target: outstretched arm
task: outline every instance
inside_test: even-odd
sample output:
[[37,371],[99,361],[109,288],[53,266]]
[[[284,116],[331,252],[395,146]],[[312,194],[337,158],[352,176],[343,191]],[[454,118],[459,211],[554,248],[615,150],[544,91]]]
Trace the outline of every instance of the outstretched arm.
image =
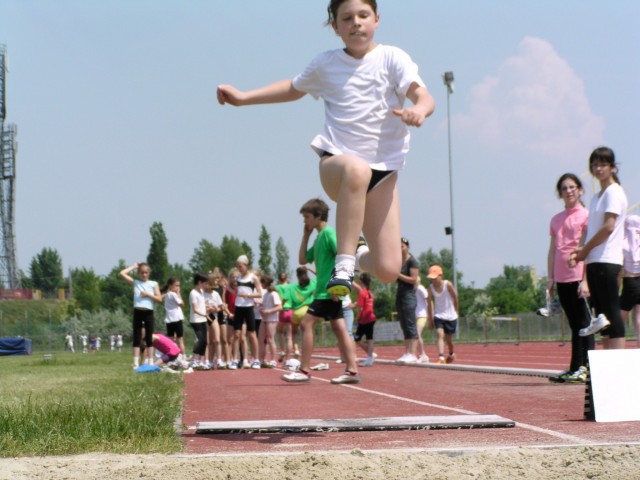
[[410,126],[420,127],[426,118],[432,114],[435,108],[435,101],[427,89],[413,82],[407,92],[407,97],[415,104],[407,108],[401,109],[394,109],[393,113],[397,116],[401,117],[403,122]]
[[241,91],[230,85],[219,85],[217,89],[217,98],[219,103],[223,105],[227,103],[234,106],[242,106],[259,104],[280,103],[294,101],[303,97],[306,94],[297,90],[293,87],[291,80],[282,80],[257,89],[246,91]]

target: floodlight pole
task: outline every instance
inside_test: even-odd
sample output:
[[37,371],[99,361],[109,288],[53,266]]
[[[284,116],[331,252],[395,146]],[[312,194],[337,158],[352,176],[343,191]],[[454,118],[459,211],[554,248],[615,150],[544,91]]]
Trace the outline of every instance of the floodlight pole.
[[453,84],[454,78],[453,72],[445,72],[443,75],[443,79],[444,83],[447,88],[447,114],[448,136],[448,152],[449,174],[450,200],[450,227],[444,230],[451,235],[451,238],[453,282],[456,292],[458,291],[457,278],[456,258],[455,251],[455,239],[454,216],[453,193],[453,182],[452,159],[451,134],[450,111],[450,96],[454,90]]

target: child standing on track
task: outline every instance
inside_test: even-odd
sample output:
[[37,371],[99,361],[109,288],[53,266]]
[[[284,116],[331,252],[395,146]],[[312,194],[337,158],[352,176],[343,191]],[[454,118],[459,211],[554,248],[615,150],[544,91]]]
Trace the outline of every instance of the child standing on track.
[[607,147],[599,147],[592,152],[589,159],[590,172],[600,183],[601,191],[592,198],[589,210],[589,218],[585,244],[574,251],[569,260],[569,266],[575,268],[578,262],[584,261],[586,266],[586,274],[592,306],[598,316],[579,334],[586,336],[602,331],[603,349],[623,349],[625,345],[625,327],[621,316],[618,285],[618,277],[622,267],[623,257],[624,220],[628,204],[627,198],[617,176],[618,169],[613,151]]
[[622,293],[620,299],[623,319],[625,324],[630,313],[633,312],[633,316],[637,339],[637,344],[636,348],[640,348],[640,216],[636,215],[628,215],[625,220],[625,226],[623,252]]
[[583,297],[588,297],[589,293],[584,277],[584,266],[582,262],[574,268],[569,268],[568,261],[571,254],[580,243],[586,231],[589,213],[582,204],[580,198],[584,191],[580,180],[575,174],[567,173],[560,177],[556,185],[557,194],[564,202],[564,210],[553,217],[550,224],[550,233],[551,237],[548,255],[548,286],[549,298],[553,297],[554,283],[557,288],[559,299],[568,321],[571,331],[571,359],[568,369],[556,375],[549,377],[549,381],[556,383],[582,383],[586,381],[587,351],[595,348],[593,334],[582,338],[578,332],[589,325],[591,317],[586,303]]
[[[429,330],[435,328],[437,333],[437,345],[439,357],[436,363],[440,364],[447,363],[452,363],[455,359],[453,340],[453,335],[456,331],[457,327],[458,311],[458,296],[456,291],[452,284],[448,281],[443,279],[443,269],[438,265],[432,265],[429,269],[427,277],[432,280],[429,290],[429,307],[428,311],[429,319]],[[445,339],[448,347],[448,355],[445,360],[444,351],[444,347]]]
[[[302,346],[300,370],[280,377],[287,382],[307,382],[311,381],[310,370],[310,364],[314,341],[314,328],[317,321],[323,319],[329,321],[338,341],[341,358],[345,359],[345,370],[344,374],[330,381],[336,384],[350,384],[359,383],[360,379],[356,360],[354,343],[348,334],[342,314],[342,301],[338,298],[329,294],[326,290],[336,258],[336,238],[335,230],[327,225],[329,208],[325,202],[319,199],[312,199],[305,203],[300,211],[304,219],[303,235],[299,251],[299,264],[315,263],[317,278],[316,295],[302,321]],[[313,230],[317,230],[317,236],[311,248],[307,248]]]
[[[152,346],[152,340],[151,336],[154,332],[154,302],[161,303],[162,299],[158,283],[149,279],[151,270],[148,264],[136,262],[120,272],[120,275],[128,284],[133,286],[133,301],[134,305],[133,314],[133,366],[135,370],[139,365],[141,350],[141,344],[143,332],[146,346]],[[146,351],[147,358],[146,363],[152,366],[153,362],[153,348],[149,347]],[[130,275],[136,269],[139,278],[134,280]]]
[[[310,143],[320,158],[320,179],[326,193],[336,204],[337,253],[334,270],[326,287],[330,293],[341,296],[350,293],[355,269],[370,272],[385,283],[395,280],[402,264],[396,241],[400,236],[400,212],[397,188],[397,172],[403,168],[409,147],[408,125],[419,127],[434,110],[434,101],[418,74],[418,67],[405,52],[398,48],[374,43],[374,36],[379,24],[376,0],[331,0],[328,9],[328,23],[344,43],[345,48],[327,51],[316,56],[303,72],[292,80],[283,80],[255,90],[243,92],[229,85],[219,85],[217,91],[218,103],[239,106],[299,100],[308,93],[315,98],[322,97],[325,103],[325,130]],[[409,99],[415,104],[404,109],[405,98]],[[369,244],[358,242],[361,231]]]
[[193,357],[190,366],[196,369],[203,369],[205,365],[205,356],[207,344],[207,312],[205,300],[203,293],[204,286],[208,283],[208,277],[200,273],[195,273],[193,281],[194,286],[189,295],[190,315],[190,324],[196,336],[193,347]]
[[[261,310],[262,320],[260,324],[258,337],[260,366],[270,368],[277,366],[276,357],[277,349],[275,341],[275,336],[278,323],[278,318],[279,314],[282,310],[282,303],[273,283],[274,279],[270,275],[264,274],[261,278],[261,282],[264,293],[260,308]],[[271,354],[271,360],[266,361],[267,349]]]
[[376,316],[374,312],[374,296],[370,289],[371,279],[370,275],[366,273],[361,273],[360,278],[361,287],[358,283],[354,282],[354,287],[358,290],[357,305],[359,312],[357,322],[357,329],[354,338],[355,342],[367,353],[367,358],[360,363],[361,366],[372,366],[375,360],[374,353],[374,328],[376,320]]
[[186,354],[183,337],[184,337],[184,314],[182,310],[184,303],[181,296],[180,289],[180,280],[175,277],[170,277],[161,291],[163,292],[163,298],[165,310],[165,322],[167,331],[167,335],[170,339],[174,339],[181,350],[182,354]]

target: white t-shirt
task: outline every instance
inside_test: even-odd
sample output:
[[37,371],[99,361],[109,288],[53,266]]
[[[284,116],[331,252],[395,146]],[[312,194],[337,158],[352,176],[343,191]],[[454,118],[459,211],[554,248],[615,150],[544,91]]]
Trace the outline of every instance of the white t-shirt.
[[424,285],[421,284],[416,287],[416,296],[417,302],[415,314],[416,318],[426,318],[428,314],[427,310],[427,306],[428,292]]
[[212,290],[211,292],[204,291],[203,296],[205,300],[205,305],[208,307],[220,307],[222,304],[222,300],[219,294],[216,290]]
[[[262,309],[273,309],[277,305],[281,305],[281,301],[279,296],[276,291],[271,292],[265,291],[262,301]],[[262,321],[266,323],[271,323],[278,322],[279,318],[279,312],[278,311],[271,313],[262,315]]]
[[585,264],[596,263],[606,263],[622,265],[623,261],[624,222],[628,203],[625,192],[619,184],[613,183],[603,191],[593,197],[590,204],[589,213],[589,219],[585,243],[589,241],[600,229],[604,225],[605,213],[612,213],[617,215],[614,229],[608,239],[590,251],[585,260]]
[[194,306],[197,311],[202,313],[206,313],[206,307],[205,300],[203,294],[199,290],[193,289],[190,293],[189,297],[190,311],[190,323],[202,323],[206,322],[206,316],[198,314],[194,310]]
[[254,298],[241,296],[242,295],[249,295],[251,294],[260,287],[261,289],[260,283],[257,278],[253,273],[249,272],[243,277],[239,277],[237,281],[237,295],[235,301],[235,307],[254,307]]
[[184,315],[181,306],[183,305],[183,301],[176,292],[170,291],[166,295],[164,299],[164,304],[166,315],[165,319],[165,323],[171,323],[184,320]]
[[442,320],[456,320],[458,317],[453,300],[453,298],[448,288],[449,282],[448,280],[443,280],[443,287],[441,292],[437,292],[432,283],[428,288],[434,302],[434,316]]
[[367,161],[374,170],[402,170],[409,147],[410,134],[407,127],[391,110],[403,107],[407,91],[413,82],[424,88],[424,83],[418,74],[418,67],[404,51],[396,47],[379,44],[361,59],[353,58],[341,49],[323,52],[315,57],[302,73],[293,78],[293,86],[296,90],[310,94],[315,98],[322,97],[325,103],[325,130],[311,141],[312,148],[319,153],[325,151],[335,154],[353,154]]

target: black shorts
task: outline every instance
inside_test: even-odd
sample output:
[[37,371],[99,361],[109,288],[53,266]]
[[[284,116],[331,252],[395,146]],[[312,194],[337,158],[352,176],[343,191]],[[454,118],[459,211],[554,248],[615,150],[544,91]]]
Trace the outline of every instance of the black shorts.
[[183,321],[182,320],[178,321],[172,322],[166,324],[167,334],[168,338],[173,338],[174,336],[178,338],[183,338],[184,334],[183,325]]
[[438,329],[442,328],[446,334],[454,334],[457,329],[457,320],[443,320],[435,316],[434,320],[435,328]]
[[233,328],[235,331],[242,330],[242,327],[245,323],[247,326],[247,332],[256,332],[256,326],[254,312],[254,307],[242,307],[236,306],[235,313],[232,323]]
[[[395,172],[394,170],[385,171],[379,170],[371,169],[372,175],[367,189],[367,193],[374,189],[378,185],[386,178],[391,174]],[[335,155],[327,151],[323,151],[320,155],[321,158],[334,156]]]
[[368,340],[373,340],[374,329],[375,321],[365,324],[358,324],[356,332],[353,339],[357,342],[360,342],[364,337]]
[[635,305],[640,305],[640,277],[623,277],[622,292],[620,299],[620,306],[622,311],[631,311]]
[[319,299],[313,301],[307,310],[307,314],[330,321],[343,318],[342,301],[335,301],[331,299]]
[[227,321],[225,313],[223,311],[219,311],[218,313],[217,311],[216,317],[219,324],[220,325],[226,325],[227,323]]

